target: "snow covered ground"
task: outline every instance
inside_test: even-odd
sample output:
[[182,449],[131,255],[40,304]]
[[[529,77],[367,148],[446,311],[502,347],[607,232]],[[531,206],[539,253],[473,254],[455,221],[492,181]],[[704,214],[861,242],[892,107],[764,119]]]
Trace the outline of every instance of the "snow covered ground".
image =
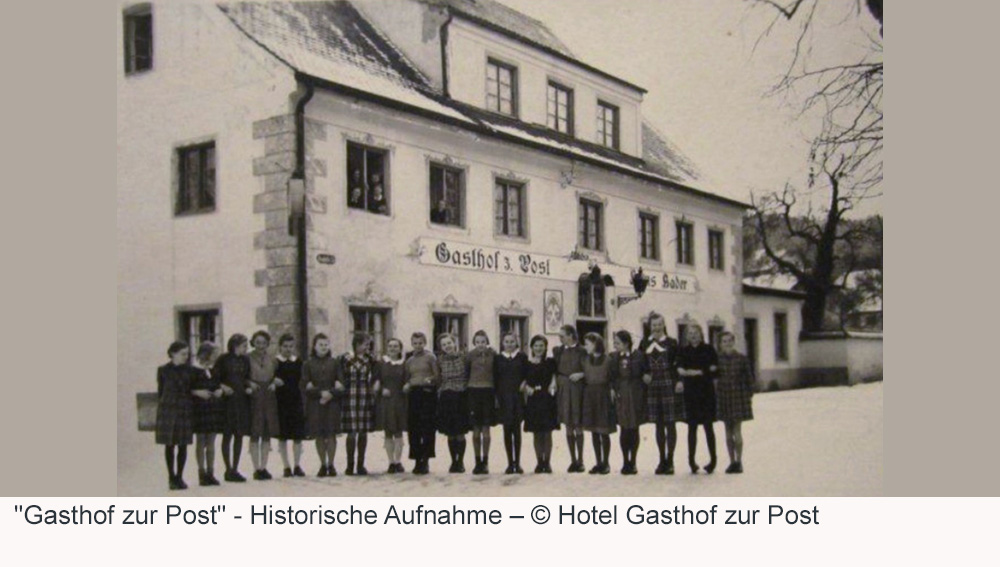
[[[848,387],[824,388],[760,394],[754,399],[755,420],[744,425],[744,475],[726,475],[721,472],[728,463],[721,424],[716,425],[720,466],[714,475],[690,475],[686,465],[686,427],[680,425],[676,476],[654,476],[657,454],[652,427],[644,426],[638,462],[640,475],[620,476],[621,459],[617,435],[612,436],[612,475],[567,474],[568,458],[563,431],[554,433],[553,475],[532,475],[535,463],[530,434],[525,434],[522,465],[528,472],[522,476],[502,474],[506,464],[499,427],[494,429],[490,461],[492,475],[480,476],[448,474],[447,444],[443,437],[438,438],[438,458],[431,462],[432,474],[420,477],[411,474],[383,475],[387,463],[380,434],[369,436],[368,461],[369,477],[346,477],[343,436],[339,444],[336,465],[340,476],[330,479],[314,478],[318,463],[313,446],[307,441],[303,465],[309,478],[280,479],[282,466],[276,450],[272,451],[269,469],[276,479],[206,488],[197,487],[197,469],[191,448],[184,478],[192,488],[178,493],[168,491],[161,447],[154,445],[152,433],[130,434],[126,440],[119,438],[118,495],[123,496],[272,496],[295,497],[328,496],[685,496],[877,496],[882,494],[883,444],[883,383]],[[699,434],[699,463],[708,462],[703,433]],[[245,450],[240,467],[249,478],[252,466]],[[594,463],[589,436],[584,459],[588,467]],[[471,438],[465,464],[470,472],[473,461]],[[216,469],[222,469],[221,454],[216,456]],[[408,471],[413,466],[411,461],[404,461]]]

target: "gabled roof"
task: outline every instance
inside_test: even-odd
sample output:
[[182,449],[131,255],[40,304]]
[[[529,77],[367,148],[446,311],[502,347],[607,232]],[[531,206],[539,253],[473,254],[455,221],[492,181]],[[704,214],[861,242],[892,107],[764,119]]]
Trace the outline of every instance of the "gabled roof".
[[646,89],[579,60],[557,36],[543,23],[494,0],[418,0],[424,3],[448,9],[449,13],[526,44],[571,63],[592,73],[642,93],[647,93]]
[[[559,133],[539,125],[532,125],[447,98],[433,87],[430,82],[387,37],[374,27],[346,0],[323,2],[237,2],[220,4],[219,8],[248,38],[286,64],[301,79],[308,80],[325,88],[438,120],[485,135],[589,163],[732,206],[745,207],[745,203],[691,186],[699,180],[696,170],[667,140],[648,124],[643,125],[644,154],[642,159]],[[467,1],[452,0],[458,5]]]

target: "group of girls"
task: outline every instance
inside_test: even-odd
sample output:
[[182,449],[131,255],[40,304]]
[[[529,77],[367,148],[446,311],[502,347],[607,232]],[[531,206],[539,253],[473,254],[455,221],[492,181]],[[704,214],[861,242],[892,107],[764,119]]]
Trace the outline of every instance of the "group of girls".
[[703,427],[711,459],[703,471],[712,474],[717,464],[713,421],[724,421],[730,463],[726,473],[742,473],[742,421],[750,420],[754,379],[749,361],[735,350],[735,337],[729,332],[720,335],[720,353],[706,343],[698,326],[688,326],[683,347],[667,335],[664,317],[654,313],[649,318],[646,336],[636,348],[630,333],[623,330],[613,334],[613,352],[607,352],[603,336],[589,332],[581,343],[573,326],[564,326],[551,358],[546,336],[533,336],[524,352],[516,334],[503,335],[498,353],[483,330],[474,334],[471,350],[463,352],[456,337],[447,333],[438,337],[439,355],[429,351],[425,334],[413,333],[407,354],[400,339],[389,339],[384,357],[375,357],[370,336],[355,334],[350,351],[335,358],[327,335],[315,335],[308,361],[297,360],[295,339],[290,335],[280,336],[276,355],[270,352],[271,336],[260,330],[248,341],[244,335],[232,335],[222,356],[211,342],[200,345],[191,362],[189,345],[177,341],[168,348],[170,362],[159,368],[156,443],[164,445],[171,490],[187,488],[182,477],[188,446],[194,436],[200,486],[219,485],[214,473],[215,436],[222,434],[223,478],[229,482],[246,482],[239,469],[243,437],[249,436],[254,480],[272,479],[267,469],[271,438],[278,439],[285,477],[306,476],[300,465],[303,439],[313,439],[320,462],[317,477],[337,476],[334,464],[338,434],[347,433],[346,475],[364,475],[368,432],[383,430],[390,474],[402,473],[403,433],[407,433],[414,475],[429,474],[429,461],[436,456],[436,434],[446,435],[450,458],[449,473],[466,473],[467,434],[472,433],[475,463],[471,474],[488,474],[492,427],[501,424],[507,460],[506,474],[521,474],[522,431],[532,433],[537,475],[551,473],[552,432],[565,426],[571,462],[568,473],[584,473],[584,432],[591,432],[595,462],[590,474],[609,474],[610,435],[621,428],[622,475],[636,475],[640,425],[653,423],[660,460],[655,474],[673,475],[678,421],[687,423],[689,465],[693,474],[701,470],[695,459],[698,428]]

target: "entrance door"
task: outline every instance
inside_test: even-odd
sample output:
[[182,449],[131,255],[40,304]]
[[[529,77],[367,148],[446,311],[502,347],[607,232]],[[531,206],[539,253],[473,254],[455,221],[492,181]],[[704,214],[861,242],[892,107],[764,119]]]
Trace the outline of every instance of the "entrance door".
[[755,375],[759,375],[758,363],[758,332],[757,319],[753,318],[748,318],[744,320],[744,335],[746,340],[747,356],[749,359]]
[[607,343],[607,338],[606,331],[607,325],[606,321],[598,320],[583,320],[577,319],[576,326],[580,343],[582,344],[585,334],[593,332],[599,334]]

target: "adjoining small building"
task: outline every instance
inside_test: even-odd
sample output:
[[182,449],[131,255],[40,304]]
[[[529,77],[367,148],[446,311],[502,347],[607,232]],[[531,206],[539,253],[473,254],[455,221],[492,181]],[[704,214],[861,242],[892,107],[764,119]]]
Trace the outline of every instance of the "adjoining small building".
[[802,385],[800,347],[799,338],[802,328],[802,308],[805,298],[805,292],[743,283],[743,330],[747,351],[756,371],[759,391],[786,389]]

